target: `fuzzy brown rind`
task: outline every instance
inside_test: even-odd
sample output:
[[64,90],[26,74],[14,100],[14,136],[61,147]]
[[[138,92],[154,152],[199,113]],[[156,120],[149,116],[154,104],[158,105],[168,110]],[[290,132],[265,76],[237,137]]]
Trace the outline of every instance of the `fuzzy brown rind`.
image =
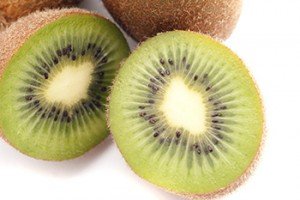
[[175,30],[189,30],[203,33],[211,36],[216,39],[223,40],[227,39],[231,34],[236,25],[240,15],[242,4],[242,0],[197,0],[193,1],[187,0],[139,0],[103,0],[104,4],[117,22],[134,38],[138,41],[142,41],[157,34],[157,33]]
[[[139,175],[135,173],[137,176],[157,187],[164,190],[182,197],[194,200],[208,200],[217,199],[223,196],[227,195],[231,193],[244,184],[245,181],[247,181],[254,171],[261,157],[261,156],[265,142],[266,134],[266,129],[265,116],[262,117],[264,117],[263,126],[262,138],[260,144],[260,146],[253,160],[242,175],[236,180],[232,183],[227,186],[216,191],[211,193],[201,194],[197,194],[179,193],[175,191],[170,190],[154,184],[145,179]],[[249,75],[252,79],[255,84],[256,88],[258,92],[263,112],[264,113],[265,113],[264,106],[260,90],[257,84],[256,83],[254,78],[248,69],[247,70]],[[113,138],[114,135],[111,130],[110,115],[109,105],[106,110],[107,122],[107,126]],[[118,75],[117,74],[115,78],[113,81],[113,85],[111,86],[111,90],[113,90]],[[227,47],[223,45],[224,47],[237,57],[239,57],[232,50]],[[110,94],[107,98],[107,100],[108,104],[109,104],[111,97],[111,92]],[[135,51],[139,49],[143,42],[142,42],[136,47]],[[129,166],[128,162],[124,156],[123,157],[123,158],[131,170],[130,164]],[[118,145],[114,139],[114,142],[118,148],[121,154],[121,152],[120,148]],[[240,64],[245,65],[243,61],[239,58]],[[207,35],[208,40],[209,39],[213,39],[211,36]],[[124,65],[123,61],[120,66],[120,68]]]
[[21,17],[29,14],[36,11],[41,10],[54,8],[69,7],[74,6],[80,3],[83,0],[1,0],[0,3],[0,31],[4,29],[5,27],[9,26],[9,24]]

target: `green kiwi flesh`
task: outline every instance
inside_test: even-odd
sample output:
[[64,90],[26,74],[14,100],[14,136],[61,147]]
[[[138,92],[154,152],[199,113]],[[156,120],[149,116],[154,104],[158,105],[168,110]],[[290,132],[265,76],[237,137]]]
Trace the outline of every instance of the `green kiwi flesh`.
[[116,26],[104,18],[95,15],[84,13],[72,13],[62,17],[44,26],[32,34],[8,61],[0,80],[0,125],[4,138],[13,146],[26,155],[39,159],[48,160],[65,160],[80,156],[98,144],[108,136],[105,115],[106,98],[116,71],[121,60],[128,56],[129,48],[125,39]]
[[120,151],[131,168],[141,177],[169,191],[182,195],[207,198],[214,197],[228,192],[234,189],[246,179],[259,155],[262,140],[264,124],[262,104],[257,88],[243,62],[230,50],[218,42],[209,37],[192,32],[174,31],[161,34],[144,42],[126,61],[122,66],[115,80],[110,97],[108,120],[111,131]]

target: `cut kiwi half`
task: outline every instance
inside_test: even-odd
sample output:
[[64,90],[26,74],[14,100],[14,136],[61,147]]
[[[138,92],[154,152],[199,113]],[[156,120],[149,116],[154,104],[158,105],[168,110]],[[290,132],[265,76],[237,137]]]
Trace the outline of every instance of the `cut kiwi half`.
[[78,9],[63,9],[34,13],[13,24],[0,35],[0,42],[2,46],[0,53],[0,127],[6,141],[23,153],[32,157],[45,160],[65,160],[80,156],[101,142],[108,134],[105,117],[106,109],[106,100],[113,78],[121,60],[128,56],[129,52],[128,44],[119,29],[112,23],[99,15]]
[[242,61],[230,50],[218,42],[206,36],[193,32],[175,31],[161,34],[144,42],[126,61],[122,66],[115,80],[109,100],[108,124],[118,147],[130,167],[141,177],[169,191],[185,196],[209,198],[224,194],[234,189],[247,178],[258,157],[262,141],[264,122],[262,105],[259,93],[254,82]]
[[3,30],[5,26],[6,27],[11,23],[15,21],[19,18],[27,15],[38,10],[49,9],[74,6],[80,3],[83,0],[54,0],[56,1],[50,0],[4,0],[0,1],[0,32],[2,27]]
[[227,39],[231,34],[240,16],[242,4],[242,0],[199,0],[201,1],[180,0],[182,1],[174,0],[102,0],[105,6],[119,24],[135,39],[139,41],[142,41],[161,32],[177,30],[188,30],[200,32],[222,40]]

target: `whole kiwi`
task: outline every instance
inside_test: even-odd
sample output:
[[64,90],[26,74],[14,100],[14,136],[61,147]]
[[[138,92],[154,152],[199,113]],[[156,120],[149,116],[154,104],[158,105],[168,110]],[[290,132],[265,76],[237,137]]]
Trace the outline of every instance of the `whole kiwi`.
[[49,0],[2,0],[4,1],[0,1],[0,31],[4,29],[6,27],[12,22],[23,16],[27,15],[35,11],[40,10],[47,8],[51,8],[68,7],[76,5],[82,1],[83,0],[55,0],[57,1]]
[[138,0],[103,0],[106,7],[112,15],[132,37],[139,41],[145,40],[147,38],[155,35],[160,32],[175,30],[189,30],[204,33],[218,39],[225,40],[230,36],[239,18],[242,5],[242,0],[196,0],[192,1],[188,0]]

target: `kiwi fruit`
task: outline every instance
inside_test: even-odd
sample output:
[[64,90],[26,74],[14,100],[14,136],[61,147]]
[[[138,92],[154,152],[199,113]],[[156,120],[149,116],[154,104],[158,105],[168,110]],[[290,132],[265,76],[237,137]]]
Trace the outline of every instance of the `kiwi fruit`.
[[122,27],[134,38],[139,41],[142,41],[149,37],[155,36],[157,33],[175,30],[189,30],[203,33],[218,39],[223,40],[227,39],[231,34],[236,25],[240,15],[242,4],[242,0],[199,0],[195,1],[185,0],[181,1],[175,0],[113,0],[103,0],[104,4],[115,20],[119,22]]
[[14,147],[26,155],[39,159],[48,160],[65,160],[80,156],[101,142],[108,134],[106,122],[106,99],[116,71],[122,59],[129,55],[129,47],[121,32],[113,23],[98,15],[84,10],[70,9],[52,10],[37,12],[20,19],[0,34],[0,129],[5,140]]
[[80,3],[83,0],[55,0],[57,1],[49,0],[3,0],[1,1],[0,2],[0,31],[4,29],[6,27],[11,23],[21,17],[29,14],[33,12],[38,10],[42,10],[47,8],[51,9],[52,8],[67,7],[74,6]]
[[211,198],[230,192],[242,183],[250,174],[258,158],[263,140],[264,124],[264,116],[261,99],[256,85],[242,61],[229,49],[210,37],[195,32],[185,31],[174,31],[161,34],[148,40],[140,45],[123,64],[116,77],[109,97],[108,124],[118,147],[130,167],[141,177],[158,186],[175,193],[193,198]]

